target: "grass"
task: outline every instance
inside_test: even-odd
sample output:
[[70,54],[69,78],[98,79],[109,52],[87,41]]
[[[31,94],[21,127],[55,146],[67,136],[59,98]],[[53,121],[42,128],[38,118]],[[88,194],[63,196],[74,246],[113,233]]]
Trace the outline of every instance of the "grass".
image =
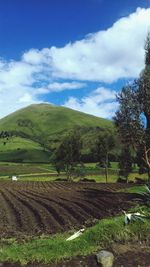
[[22,176],[20,176],[19,179],[21,181],[27,181],[42,182],[55,181],[57,179],[62,179],[67,177],[63,176],[49,176],[45,174],[45,176],[43,175],[39,176],[39,175],[32,176],[34,175],[26,176],[28,175]]
[[138,173],[138,170],[137,172],[131,173],[129,175],[129,181],[134,181],[136,177],[137,177],[145,181],[146,182],[148,178],[148,174],[147,173],[141,174]]
[[[104,175],[98,174],[100,175],[87,175],[86,178],[90,179],[94,179],[96,182],[105,183],[106,181],[105,175]],[[108,183],[112,183],[117,182],[117,177],[118,179],[117,175],[108,175]]]
[[25,162],[49,162],[49,158],[50,156],[48,152],[44,150],[44,149],[38,142],[17,136],[12,136],[14,137],[4,138],[0,138],[0,161],[4,161]]
[[120,192],[133,193],[140,193],[143,194],[141,193],[146,193],[147,190],[146,189],[145,185],[138,185],[136,186],[132,186],[134,187],[119,190]]
[[[92,174],[94,175],[90,174],[89,174],[85,176],[89,179],[93,179],[97,182],[101,182],[105,183],[106,182],[106,178],[104,174],[101,174],[99,171],[99,174]],[[146,182],[148,177],[147,174],[138,174],[138,172],[136,173],[130,173],[129,176],[128,180],[133,182],[137,181],[135,179],[135,177],[137,177],[141,179]],[[117,182],[118,176],[118,174],[112,174],[110,170],[108,170],[108,182],[111,183]]]
[[113,122],[108,120],[99,118],[94,116],[63,107],[59,107],[48,104],[37,104],[35,105],[31,105],[23,109],[17,111],[0,120],[0,129],[10,131],[22,132],[30,136],[45,140],[47,140],[52,135],[56,138],[58,133],[69,130],[75,127],[75,126],[94,127],[98,126],[102,128],[106,128],[113,129]]
[[[115,130],[114,124],[112,121],[90,115],[64,107],[59,107],[48,104],[35,104],[19,110],[7,116],[0,120],[0,133],[7,131],[8,133],[12,133],[14,137],[3,138],[2,136],[0,139],[0,161],[4,161],[27,162],[49,162],[52,155],[51,151],[56,148],[57,148],[63,138],[72,130],[78,127],[78,131],[81,136],[83,143],[84,150],[91,148],[93,141],[99,132],[109,132],[113,135]],[[43,149],[46,147],[50,149],[49,153]]]
[[[45,172],[41,169],[39,173],[37,169],[33,170],[33,168],[30,168],[24,170],[27,171],[22,173],[23,170],[18,170],[15,168],[11,168],[11,170],[6,169],[8,170],[5,173],[5,174],[1,172],[0,179],[1,180],[8,180],[10,179],[12,175],[17,175],[20,181],[53,181],[57,179],[65,179],[66,177],[66,175],[62,173],[61,175],[57,176],[55,172],[54,173],[53,171],[54,175],[49,172],[46,169]],[[95,182],[100,183],[105,183],[106,181],[105,175],[97,174],[93,174],[95,175],[87,175],[84,177],[90,180],[95,180]],[[110,175],[109,173],[108,178],[108,183],[113,183],[117,182],[118,176],[116,175]],[[78,178],[73,178],[74,183],[75,182],[78,182],[80,179],[80,177],[76,177]],[[132,178],[128,180],[130,181],[134,181],[134,177],[136,176],[132,176]],[[145,180],[146,182],[146,177]],[[1,170],[1,167],[0,169]]]
[[[52,181],[58,178],[62,179],[66,178],[65,173],[61,173],[61,175],[57,177],[56,175],[57,173],[53,165],[49,163],[50,164],[42,163],[20,163],[4,162],[0,162],[0,179],[8,179],[13,175],[17,175],[21,180],[26,181]],[[103,168],[97,168],[95,163],[86,163],[85,166],[85,177],[89,179],[93,179],[97,182],[99,182],[106,183],[105,172]],[[117,165],[117,162],[113,162],[110,164],[114,167],[110,169],[108,169],[108,182],[111,183],[117,182],[118,176],[118,171],[115,169]],[[145,174],[139,175],[138,173],[134,172],[129,175],[129,181],[135,181],[135,177],[137,177],[145,181],[148,179],[147,174]],[[77,178],[72,180],[76,181],[79,181],[80,177]]]
[[39,162],[39,163],[43,162],[44,163],[49,162],[49,153],[43,150],[35,149],[17,149],[15,150],[0,152],[0,161],[7,162],[24,162],[24,163],[28,162],[35,163]]
[[0,178],[5,176],[8,177],[14,175],[20,175],[18,176],[25,175],[30,175],[34,177],[39,175],[40,176],[44,173],[45,175],[45,172],[48,176],[51,173],[56,173],[56,172],[53,166],[49,164],[32,164],[14,163],[1,163],[0,166]]
[[[84,164],[87,170],[91,170],[89,169],[93,170],[97,170],[101,169],[97,167],[97,163],[86,163]],[[111,162],[110,165],[111,163],[111,168],[109,169],[118,170],[118,162]]]
[[43,150],[43,148],[40,144],[36,142],[25,138],[13,136],[14,137],[9,138],[8,140],[0,138],[0,152],[4,152],[9,151],[16,149],[34,149]]
[[[66,233],[49,236],[45,236],[38,238],[34,238],[28,241],[24,240],[20,243],[13,239],[6,240],[2,239],[0,242],[0,261],[3,262],[7,261],[10,262],[18,262],[22,264],[26,264],[30,262],[48,263],[49,262],[58,262],[64,259],[71,258],[78,255],[87,255],[95,252],[99,249],[110,248],[113,242],[121,242],[149,240],[150,236],[150,221],[145,219],[145,222],[140,221],[136,221],[127,226],[124,226],[124,217],[122,216],[113,218],[100,220],[95,226],[89,228],[84,232],[82,236],[72,241],[66,242],[66,238],[70,236],[73,232],[66,232]],[[142,207],[146,213],[150,213],[150,208]],[[133,211],[136,211],[135,207]]]

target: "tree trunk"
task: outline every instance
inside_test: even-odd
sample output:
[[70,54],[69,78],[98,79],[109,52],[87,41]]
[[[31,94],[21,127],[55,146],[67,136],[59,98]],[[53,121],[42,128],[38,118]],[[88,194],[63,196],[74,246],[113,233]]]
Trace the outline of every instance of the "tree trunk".
[[[150,180],[150,113],[148,112],[146,113],[145,111],[146,123],[146,133],[149,138],[147,138],[146,145],[145,147],[144,145],[144,154],[143,159],[148,169],[148,176]],[[146,148],[149,147],[148,149]]]
[[108,167],[106,165],[105,170],[106,184],[108,181]]
[[143,159],[148,169],[148,176],[150,172],[150,162],[148,154],[149,154],[150,150],[150,148],[147,149],[145,145],[144,150],[144,154]]
[[69,181],[70,180],[70,176],[69,165],[67,164],[66,168],[67,180]]
[[105,171],[106,183],[108,182],[108,153],[106,153],[106,158],[105,167]]

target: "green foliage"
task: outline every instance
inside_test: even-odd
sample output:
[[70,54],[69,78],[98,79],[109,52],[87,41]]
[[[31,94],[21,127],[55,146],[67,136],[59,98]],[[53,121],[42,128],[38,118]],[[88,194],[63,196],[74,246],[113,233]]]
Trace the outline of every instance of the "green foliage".
[[107,182],[108,176],[109,158],[109,153],[115,145],[115,143],[114,139],[112,135],[108,134],[104,133],[106,134],[99,134],[95,143],[95,145],[93,153],[96,160],[97,161],[98,161],[100,167],[104,167],[105,169],[106,182]]
[[76,166],[74,172],[76,177],[81,178],[79,179],[83,179],[85,177],[86,173],[86,169],[83,163],[82,162]]
[[120,171],[119,172],[119,176],[122,176],[126,178],[127,181],[128,178],[129,173],[131,173],[132,169],[132,167],[133,159],[131,153],[131,152],[129,148],[130,147],[124,147],[120,156],[119,163],[119,167]]
[[114,120],[118,130],[122,143],[128,146],[132,146],[137,153],[139,150],[143,152],[142,155],[140,152],[139,154],[141,157],[140,161],[143,161],[144,165],[150,170],[149,150],[150,146],[150,34],[148,34],[147,39],[145,45],[145,67],[138,80],[131,84],[125,87],[123,87],[121,93],[119,93],[117,98],[119,103],[119,109],[116,113]]
[[[149,182],[145,185],[139,186],[135,186],[128,189],[126,189],[123,191],[130,193],[138,193],[139,195],[139,199],[141,198],[142,203],[146,206],[147,206],[148,210],[150,209],[150,182]],[[150,214],[149,212],[148,217],[150,220]]]
[[146,67],[148,65],[150,65],[150,32],[148,32],[147,39],[145,43],[145,63]]
[[119,109],[116,113],[116,115],[114,118],[114,120],[118,130],[120,138],[123,144],[127,145],[131,145],[134,148],[138,146],[143,142],[144,132],[144,128],[143,123],[141,119],[141,109],[140,105],[138,101],[137,92],[137,85],[136,87],[134,83],[133,85],[129,85],[125,87],[123,87],[121,93],[118,94],[117,99],[119,103]]
[[145,192],[143,194],[144,199],[142,198],[144,202],[144,204],[148,205],[150,208],[150,181],[145,187]]
[[75,166],[80,162],[81,156],[81,152],[82,144],[80,138],[80,137],[76,131],[71,133],[67,136],[66,136],[55,153],[55,162],[56,170],[60,172],[60,170],[65,170],[67,175],[68,180],[70,179],[75,170]]

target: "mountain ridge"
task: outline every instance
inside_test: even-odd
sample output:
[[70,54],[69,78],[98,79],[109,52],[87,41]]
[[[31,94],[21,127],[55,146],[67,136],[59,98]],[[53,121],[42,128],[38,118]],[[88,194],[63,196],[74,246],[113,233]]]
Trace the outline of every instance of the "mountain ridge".
[[[88,135],[90,139],[94,138],[95,133],[97,130],[101,131],[114,132],[114,125],[112,121],[91,115],[78,111],[64,107],[60,106],[56,106],[46,103],[42,103],[40,104],[33,104],[21,109],[14,112],[1,119],[0,120],[0,133],[7,132],[6,138],[2,138],[0,139],[8,148],[8,154],[9,152],[9,143],[7,139],[8,137],[10,140],[10,136],[17,137],[21,137],[23,143],[27,139],[37,143],[37,148],[39,143],[45,149],[50,147],[52,150],[56,148],[63,138],[67,133],[75,128],[79,130],[84,140]],[[17,146],[17,142],[16,141],[16,146],[17,154],[21,147]],[[3,152],[3,145],[0,145],[1,152]],[[2,137],[6,135],[1,134]],[[0,160],[2,157],[0,155]],[[19,155],[21,154],[20,150]]]

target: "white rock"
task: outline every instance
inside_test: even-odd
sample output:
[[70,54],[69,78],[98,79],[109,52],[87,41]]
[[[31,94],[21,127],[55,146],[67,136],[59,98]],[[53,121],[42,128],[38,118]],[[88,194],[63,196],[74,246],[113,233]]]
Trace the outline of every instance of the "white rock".
[[101,264],[102,267],[112,267],[113,265],[114,260],[114,256],[111,252],[103,250],[99,252],[99,254],[98,252],[96,256],[97,258],[97,262]]

